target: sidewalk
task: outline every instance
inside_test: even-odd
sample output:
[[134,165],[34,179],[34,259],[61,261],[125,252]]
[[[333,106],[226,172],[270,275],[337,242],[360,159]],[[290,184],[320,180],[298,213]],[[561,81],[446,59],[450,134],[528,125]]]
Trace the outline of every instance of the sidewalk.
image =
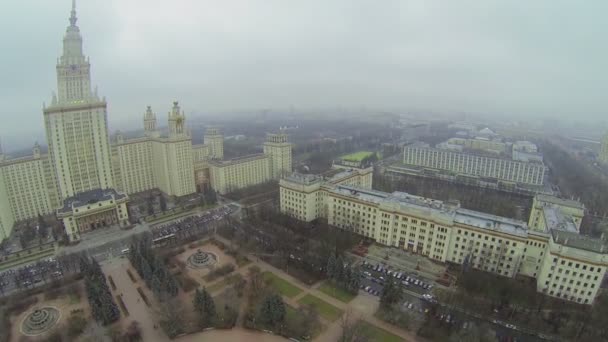
[[[345,303],[318,290],[322,282],[317,283],[309,286],[281,270],[261,260],[254,255],[250,255],[253,264],[257,265],[263,271],[269,271],[298,287],[303,292],[292,298],[283,297],[284,301],[288,304],[294,307],[299,307],[298,300],[307,295],[310,294],[340,309],[344,312],[350,310],[354,315],[354,317],[358,317],[371,324],[383,329],[404,339],[404,341],[413,342],[426,341],[413,333],[382,321],[371,314],[360,313],[357,308],[352,305],[358,297],[354,299],[349,303]],[[323,333],[316,337],[313,341],[320,342],[335,342],[339,337],[342,331],[341,324],[341,319],[331,322],[321,318],[322,322],[326,324],[327,326]],[[228,244],[229,241],[217,235],[216,239]],[[375,312],[375,309],[371,311]]]

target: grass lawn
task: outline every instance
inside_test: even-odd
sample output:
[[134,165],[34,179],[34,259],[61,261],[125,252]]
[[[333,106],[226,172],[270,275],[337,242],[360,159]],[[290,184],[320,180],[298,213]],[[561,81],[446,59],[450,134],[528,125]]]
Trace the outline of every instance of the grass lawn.
[[293,298],[303,291],[285,280],[270,272],[263,272],[264,279],[269,280],[271,285],[281,294],[289,298]]
[[335,286],[329,281],[325,281],[319,288],[320,291],[345,303],[351,302],[350,301],[357,296]]
[[341,157],[340,159],[348,161],[352,161],[357,162],[361,161],[365,158],[370,156],[374,153],[373,152],[365,151],[361,151],[353,153]]
[[379,342],[399,342],[404,341],[400,337],[389,332],[383,329],[364,321],[359,321],[362,326],[362,330],[366,332],[370,339],[370,341]]
[[310,304],[314,306],[319,313],[320,316],[332,322],[336,321],[342,315],[343,311],[340,309],[322,300],[321,299],[310,294],[308,294],[297,301],[301,304]]
[[239,268],[249,264],[251,261],[245,256],[241,254],[237,254],[235,258],[236,263]]
[[212,293],[222,288],[230,283],[231,283],[231,279],[228,277],[227,277],[223,279],[211,286],[207,287],[207,291],[210,293]]
[[223,279],[213,285],[209,287],[207,287],[208,293],[212,293],[228,285],[230,285],[234,283],[238,280],[239,277],[237,275],[233,274],[234,275],[229,275],[227,276]]

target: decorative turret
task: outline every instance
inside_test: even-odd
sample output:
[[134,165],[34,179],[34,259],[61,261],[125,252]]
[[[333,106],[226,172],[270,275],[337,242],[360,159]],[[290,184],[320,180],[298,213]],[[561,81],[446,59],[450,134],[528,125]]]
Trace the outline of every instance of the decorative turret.
[[33,147],[32,151],[33,153],[33,157],[37,159],[40,158],[41,154],[41,151],[39,143],[36,141]]
[[271,177],[274,179],[278,179],[287,174],[292,173],[292,146],[289,142],[287,134],[281,132],[277,134],[268,133],[266,137],[266,141],[263,145],[264,153],[269,156],[271,171]]
[[213,159],[223,159],[223,136],[219,129],[215,127],[208,127],[204,135],[204,144],[209,146],[210,150],[210,157]]
[[145,111],[144,118],[144,125],[145,135],[148,136],[159,136],[158,132],[156,128],[156,116],[154,112],[152,111],[151,106],[147,106],[146,113]]
[[182,111],[180,114],[180,109],[178,101],[174,101],[172,110],[169,114],[168,122],[169,126],[169,137],[174,137],[185,136],[186,132],[184,128],[185,124],[185,115]]
[[117,130],[115,134],[116,143],[120,144],[124,143],[124,136],[120,130]]

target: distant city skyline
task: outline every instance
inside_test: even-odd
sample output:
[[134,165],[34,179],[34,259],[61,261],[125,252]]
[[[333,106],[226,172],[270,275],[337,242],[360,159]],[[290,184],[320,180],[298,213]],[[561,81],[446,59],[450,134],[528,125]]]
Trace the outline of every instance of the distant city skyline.
[[[585,5],[544,1],[523,7],[508,1],[491,2],[468,1],[451,4],[437,1],[386,1],[381,4],[349,1],[286,3],[279,1],[228,2],[186,1],[108,1],[103,3],[80,0],[78,4],[85,51],[95,65],[91,80],[109,100],[108,115],[111,131],[118,127],[137,127],[148,104],[164,118],[175,98],[179,100],[187,114],[250,109],[273,108],[326,108],[415,109],[451,113],[465,112],[510,117],[550,117],[583,121],[606,120],[604,95],[608,50],[602,42],[608,26],[602,19],[606,3],[592,0]],[[63,31],[68,22],[65,13],[71,1],[27,1],[0,4],[0,10],[7,15],[0,27],[5,43],[2,59],[2,100],[5,120],[0,128],[0,138],[5,149],[21,148],[43,139],[42,102],[50,103],[52,90],[56,88],[54,70]]]

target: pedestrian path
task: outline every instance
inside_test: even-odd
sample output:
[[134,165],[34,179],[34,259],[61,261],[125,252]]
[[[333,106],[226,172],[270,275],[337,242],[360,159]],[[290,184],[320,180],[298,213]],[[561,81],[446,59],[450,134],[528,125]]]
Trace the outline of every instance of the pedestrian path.
[[[374,314],[378,307],[379,303],[377,298],[366,294],[360,294],[349,303],[345,303],[318,290],[322,282],[318,282],[312,285],[307,285],[296,278],[277,268],[263,261],[254,255],[249,255],[253,263],[247,267],[255,265],[259,267],[261,272],[268,271],[298,287],[302,292],[292,298],[283,296],[284,301],[289,305],[296,308],[300,306],[299,300],[309,294],[314,296],[342,310],[343,314],[347,312],[351,313],[354,319],[361,319],[369,323],[400,337],[405,341],[410,342],[419,342],[426,341],[413,333],[385,322],[375,317]],[[326,325],[326,329],[312,341],[317,342],[334,342],[338,340],[342,330],[341,324],[342,319],[337,319],[333,323],[321,317],[322,324]],[[367,312],[361,314],[361,309],[357,304],[357,299],[363,295]],[[227,244],[231,242],[222,237],[216,236],[217,239]]]

